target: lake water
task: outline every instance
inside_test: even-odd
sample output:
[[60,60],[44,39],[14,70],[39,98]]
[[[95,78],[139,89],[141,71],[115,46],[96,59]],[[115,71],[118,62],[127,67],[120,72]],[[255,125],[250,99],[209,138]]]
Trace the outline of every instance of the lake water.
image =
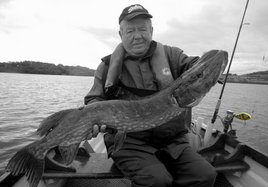
[[[65,109],[82,106],[83,104],[83,99],[93,84],[93,77],[68,76],[48,75],[14,74],[4,73],[0,73],[0,174],[4,169],[8,160],[16,151],[38,138],[35,133],[40,121],[52,113]],[[268,85],[240,84],[227,83],[223,97],[219,115],[224,116],[227,109],[236,113],[245,112],[250,113],[254,118],[245,122],[234,118],[233,128],[238,129],[237,133],[240,140],[255,147],[260,150],[268,153]],[[212,89],[199,105],[193,109],[193,117],[201,116],[209,123],[214,112],[215,106],[219,96],[222,85],[219,84],[212,88]],[[221,124],[215,126],[222,130]]]

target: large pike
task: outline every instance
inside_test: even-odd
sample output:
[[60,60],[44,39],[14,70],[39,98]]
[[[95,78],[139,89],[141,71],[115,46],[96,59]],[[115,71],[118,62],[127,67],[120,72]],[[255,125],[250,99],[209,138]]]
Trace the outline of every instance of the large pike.
[[16,153],[10,160],[6,169],[14,175],[18,175],[22,173],[26,175],[31,187],[36,187],[41,179],[44,169],[44,158],[49,150],[58,146],[62,156],[66,164],[70,164],[75,158],[79,145],[82,141],[86,140],[89,134],[92,130],[94,124],[105,125],[118,131],[115,140],[116,146],[116,150],[120,148],[124,139],[121,135],[130,132],[141,131],[159,126],[170,120],[181,113],[185,107],[194,107],[216,83],[219,77],[224,70],[227,64],[228,56],[227,52],[219,50],[211,50],[203,55],[194,66],[184,73],[167,88],[151,96],[138,100],[126,101],[128,100],[111,100],[93,103],[88,105],[82,109],[71,109],[58,112],[48,117],[42,122],[38,131],[40,135],[47,135],[42,138],[26,146]]

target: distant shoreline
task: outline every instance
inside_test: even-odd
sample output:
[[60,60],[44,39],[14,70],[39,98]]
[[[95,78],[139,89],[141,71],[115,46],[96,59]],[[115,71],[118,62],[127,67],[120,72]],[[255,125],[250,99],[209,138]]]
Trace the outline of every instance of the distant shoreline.
[[268,82],[241,82],[231,81],[227,81],[227,83],[233,83],[246,84],[255,84],[268,85]]
[[68,74],[70,75],[66,74],[49,74],[35,73],[27,73],[13,72],[0,72],[0,73],[4,73],[17,74],[21,74],[36,75],[50,75],[65,76],[75,76],[90,77],[94,77],[94,75],[74,75]]
[[21,62],[8,62],[0,63],[0,72],[16,73],[33,74],[40,74],[61,75],[68,75],[87,76],[94,76],[95,71],[96,70],[85,67],[79,66],[65,66],[61,64],[56,65],[51,63],[47,63],[31,61],[25,61]]
[[[74,75],[58,74],[49,74],[33,73],[27,73],[11,72],[0,72],[1,73],[12,73],[23,74],[38,75],[56,75],[63,76],[61,75],[66,76],[81,76],[86,77],[84,76],[90,77],[94,77],[94,75]],[[232,81],[228,80],[227,83],[231,83],[246,84],[257,84],[264,85],[268,85],[268,81],[262,82],[264,81],[257,82],[259,81],[252,81],[246,82],[240,81],[242,82],[236,81]]]

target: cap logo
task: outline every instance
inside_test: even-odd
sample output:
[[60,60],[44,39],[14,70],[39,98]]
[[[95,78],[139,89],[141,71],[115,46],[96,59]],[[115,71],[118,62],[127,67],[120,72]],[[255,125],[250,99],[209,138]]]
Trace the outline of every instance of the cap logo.
[[136,5],[134,6],[133,6],[128,9],[128,13],[130,13],[135,10],[141,9],[142,11],[143,7],[142,6]]

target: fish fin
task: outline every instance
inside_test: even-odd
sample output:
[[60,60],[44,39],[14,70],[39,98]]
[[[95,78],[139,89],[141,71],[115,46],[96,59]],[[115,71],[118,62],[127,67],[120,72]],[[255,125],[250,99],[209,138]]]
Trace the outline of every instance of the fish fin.
[[120,150],[120,149],[123,145],[124,142],[126,138],[126,132],[124,131],[119,131],[115,134],[114,143],[114,147],[113,154]]
[[6,171],[9,171],[11,174],[16,176],[20,174],[25,174],[30,185],[30,187],[37,187],[42,177],[44,170],[44,160],[42,159],[38,159],[26,149],[23,149],[19,151],[11,158],[6,167]]
[[60,145],[59,148],[59,150],[63,159],[64,163],[68,165],[72,163],[72,162],[75,158],[76,154],[77,154],[80,143],[75,143],[77,144],[73,144],[66,146]]
[[51,131],[58,126],[60,122],[64,119],[64,117],[75,110],[77,109],[66,109],[68,110],[63,110],[55,113],[49,116],[43,120],[40,124],[38,129],[37,130],[37,134],[40,134],[38,135],[43,136],[49,134],[50,132]]

